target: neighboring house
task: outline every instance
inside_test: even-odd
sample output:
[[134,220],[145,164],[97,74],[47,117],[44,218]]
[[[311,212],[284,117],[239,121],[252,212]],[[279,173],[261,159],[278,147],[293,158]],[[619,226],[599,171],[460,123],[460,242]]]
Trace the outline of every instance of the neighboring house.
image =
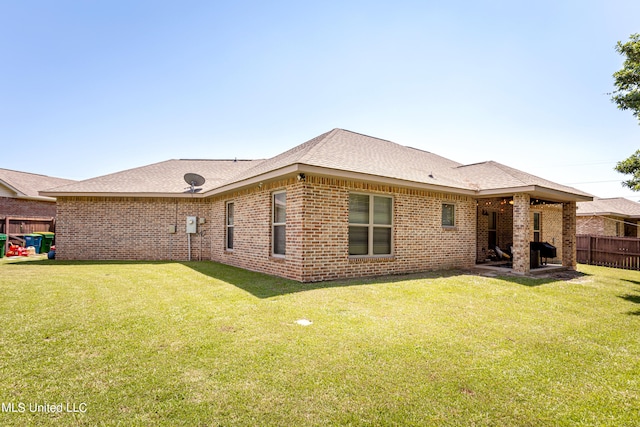
[[74,182],[75,181],[36,174],[5,169],[0,169],[0,232],[4,234],[13,234],[28,233],[32,231],[48,231],[36,229],[42,225],[55,219],[56,215],[56,198],[48,196],[41,196],[38,192]]
[[634,202],[625,198],[597,198],[589,202],[579,202],[577,205],[577,234],[605,236],[630,237],[640,237],[638,229],[638,225],[640,218],[640,203]]
[[[41,193],[58,199],[58,259],[136,259],[169,260],[206,259],[306,282],[352,277],[405,273],[447,268],[468,268],[486,259],[493,245],[513,246],[513,271],[527,275],[530,267],[530,240],[553,241],[563,266],[576,268],[576,202],[593,199],[588,194],[494,162],[463,165],[431,153],[341,129],[334,129],[271,159],[251,161],[215,160],[172,160],[87,180]],[[202,175],[207,181],[192,193],[182,178],[187,172]]]

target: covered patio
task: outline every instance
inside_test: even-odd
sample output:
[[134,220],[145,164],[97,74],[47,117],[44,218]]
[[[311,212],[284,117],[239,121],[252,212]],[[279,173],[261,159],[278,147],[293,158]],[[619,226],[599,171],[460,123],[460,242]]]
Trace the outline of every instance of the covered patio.
[[[548,269],[553,265],[573,270],[576,268],[576,202],[591,199],[587,196],[536,186],[525,188],[514,188],[501,191],[480,191],[482,196],[477,201],[477,265],[492,265],[501,264],[515,274],[526,275],[532,274],[542,268]],[[555,249],[555,257],[547,259],[539,259],[540,253],[532,242],[546,242]]]

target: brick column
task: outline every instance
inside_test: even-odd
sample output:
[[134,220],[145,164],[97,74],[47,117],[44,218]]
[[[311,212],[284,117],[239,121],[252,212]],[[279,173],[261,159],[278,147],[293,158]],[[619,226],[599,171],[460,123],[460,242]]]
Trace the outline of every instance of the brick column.
[[530,247],[529,243],[530,237],[530,195],[523,193],[516,193],[513,197],[513,242],[514,246],[513,257],[513,269],[514,273],[525,275],[529,274],[530,270]]
[[563,221],[562,228],[562,265],[570,269],[575,270],[577,265],[576,260],[577,260],[576,235],[576,202],[563,202],[562,221]]

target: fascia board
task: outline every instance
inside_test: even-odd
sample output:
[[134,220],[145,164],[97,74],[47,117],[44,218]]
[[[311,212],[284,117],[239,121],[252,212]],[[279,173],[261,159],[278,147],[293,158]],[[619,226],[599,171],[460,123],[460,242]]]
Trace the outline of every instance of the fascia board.
[[202,198],[204,194],[194,193],[195,194],[187,193],[162,193],[140,192],[141,193],[133,192],[52,192],[47,191],[39,193],[42,195],[59,198],[60,197],[96,197],[117,198],[115,197],[140,198]]
[[514,187],[495,189],[481,190],[476,193],[480,197],[492,196],[491,197],[512,195],[516,193],[526,193],[533,197],[547,199],[550,201],[562,202],[571,201],[592,201],[593,197],[548,188],[535,185],[530,186]]

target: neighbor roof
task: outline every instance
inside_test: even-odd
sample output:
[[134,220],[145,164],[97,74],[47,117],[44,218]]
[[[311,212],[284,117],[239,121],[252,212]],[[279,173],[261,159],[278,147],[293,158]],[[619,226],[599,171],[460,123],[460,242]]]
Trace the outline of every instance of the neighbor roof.
[[582,216],[592,216],[596,215],[603,216],[615,216],[627,218],[640,218],[640,203],[634,202],[625,198],[620,197],[616,198],[598,198],[588,202],[581,202],[577,203],[577,215]]
[[40,196],[39,192],[75,182],[72,180],[25,172],[17,171],[6,169],[0,169],[0,185],[9,189],[10,193],[13,193],[15,198],[40,199],[38,200],[54,201],[53,198]]
[[560,200],[590,200],[591,196],[573,188],[560,185],[494,162],[481,163],[467,166],[426,151],[404,146],[385,140],[341,129],[334,129],[270,159],[250,161],[190,160],[172,160],[96,178],[48,191],[47,195],[154,195],[163,194],[175,196],[185,193],[184,173],[191,172],[199,174],[207,179],[198,196],[205,197],[252,185],[271,179],[302,173],[310,173],[373,182],[378,182],[471,195],[494,195],[499,192],[520,190],[531,193],[537,191],[542,195],[553,196]]

